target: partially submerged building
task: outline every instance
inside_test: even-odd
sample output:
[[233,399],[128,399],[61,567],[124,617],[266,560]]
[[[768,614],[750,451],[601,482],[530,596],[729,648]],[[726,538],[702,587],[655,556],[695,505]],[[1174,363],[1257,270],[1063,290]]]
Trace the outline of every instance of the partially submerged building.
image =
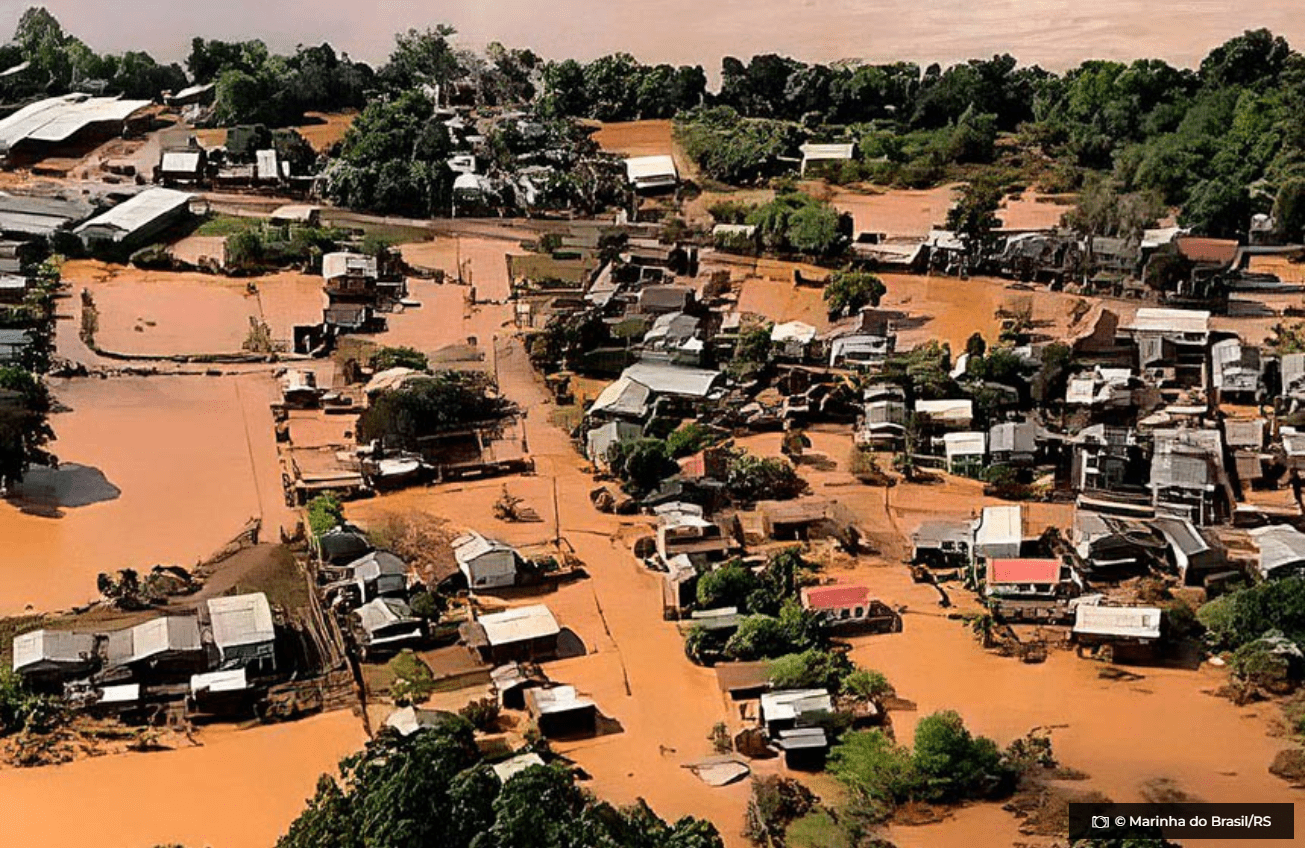
[[505,543],[489,539],[473,531],[455,539],[452,543],[455,559],[471,590],[501,588],[513,586],[517,581],[519,557],[515,549]]
[[216,597],[207,600],[208,626],[219,655],[219,670],[242,668],[256,672],[270,672],[276,669],[276,636],[273,616],[266,595],[259,593]]
[[166,188],[149,188],[78,226],[75,231],[87,249],[93,251],[105,248],[134,248],[143,246],[189,215],[192,196],[188,193]]
[[464,642],[485,662],[494,665],[501,665],[509,662],[529,660],[538,661],[556,658],[561,629],[547,605],[538,604],[505,610],[501,612],[482,615],[461,626],[460,632]]
[[525,705],[540,734],[548,738],[571,737],[594,734],[597,729],[598,710],[595,702],[588,698],[581,696],[573,686],[557,686],[549,688],[535,688],[525,691]]
[[12,647],[12,670],[23,676],[24,680],[37,689],[58,689],[63,681],[76,676],[88,674],[98,666],[97,640],[93,634],[39,629],[15,636]]

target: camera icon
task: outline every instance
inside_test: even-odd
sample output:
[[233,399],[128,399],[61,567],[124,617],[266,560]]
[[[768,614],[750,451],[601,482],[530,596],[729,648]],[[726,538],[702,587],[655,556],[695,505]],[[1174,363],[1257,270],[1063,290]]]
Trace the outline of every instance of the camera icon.
[[1091,827],[1094,829],[1106,829],[1110,827],[1110,820],[1108,816],[1092,816],[1091,821]]

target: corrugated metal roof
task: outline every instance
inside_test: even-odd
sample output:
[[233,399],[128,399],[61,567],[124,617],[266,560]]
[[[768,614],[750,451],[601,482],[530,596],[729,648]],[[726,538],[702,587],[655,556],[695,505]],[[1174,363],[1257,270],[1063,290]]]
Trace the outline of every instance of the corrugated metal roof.
[[130,661],[139,661],[162,653],[173,652],[199,651],[202,647],[197,619],[191,616],[164,616],[145,622],[130,629],[131,639],[131,652]]
[[513,776],[522,771],[533,766],[545,766],[544,760],[537,754],[530,751],[513,757],[493,765],[492,769],[502,785],[506,784]]
[[627,376],[623,376],[604,388],[590,407],[589,413],[604,412],[641,416],[647,411],[647,404],[653,393],[648,386]]
[[461,564],[469,563],[479,557],[492,552],[514,552],[513,548],[505,543],[487,538],[480,534],[473,531],[459,537],[453,541],[452,545],[456,560]]
[[324,254],[322,258],[322,277],[328,280],[341,276],[356,274],[374,278],[378,275],[378,263],[376,257],[363,254],[342,251]]
[[122,100],[115,98],[96,98],[78,94],[69,94],[40,101],[26,106],[0,121],[0,148],[9,148],[26,139],[48,142],[62,142],[90,124],[108,121],[124,121],[134,113],[150,105],[149,100]]
[[162,154],[160,165],[163,172],[192,173],[199,171],[202,154],[197,150],[178,150],[176,151],[166,151]]
[[271,642],[275,637],[274,624],[270,606],[266,597],[262,592],[240,595],[211,598],[207,602],[215,644],[220,648]]
[[943,436],[945,454],[949,459],[956,456],[962,456],[983,455],[986,450],[986,434],[981,432],[958,432],[956,433],[948,433]]
[[212,672],[194,675],[190,678],[190,689],[192,694],[242,691],[248,688],[248,683],[245,668],[233,670]]
[[826,160],[847,160],[853,158],[856,144],[850,143],[805,143],[799,148],[805,160],[809,161]]
[[623,377],[628,377],[647,387],[655,393],[695,397],[705,397],[716,385],[722,376],[722,372],[713,370],[689,368],[653,363],[642,362],[629,366],[623,373]]
[[1074,634],[1114,636],[1143,639],[1159,639],[1161,634],[1162,610],[1152,607],[1115,607],[1086,604],[1077,604],[1075,613]]
[[164,188],[150,188],[132,197],[102,214],[82,224],[76,231],[80,233],[94,227],[114,229],[126,235],[136,231],[190,203],[191,195],[185,192]]
[[762,693],[760,697],[760,716],[765,723],[793,720],[804,714],[819,713],[827,713],[832,711],[832,700],[827,690],[811,688]]
[[1259,568],[1261,575],[1267,578],[1280,569],[1291,566],[1305,566],[1305,534],[1288,525],[1271,525],[1250,530],[1249,534],[1259,550]]
[[973,402],[969,399],[944,399],[940,400],[916,400],[915,405],[915,412],[928,415],[935,421],[944,422],[959,422],[968,421],[973,418]]
[[483,628],[489,645],[503,645],[558,635],[561,629],[547,605],[537,604],[508,610],[479,617],[476,622]]
[[1202,310],[1192,310],[1144,307],[1138,309],[1134,318],[1128,329],[1141,332],[1174,333],[1191,333],[1206,334],[1209,330],[1210,312]]
[[671,181],[678,179],[678,173],[673,158],[668,155],[654,155],[648,156],[626,158],[625,163],[628,180],[632,183],[641,183]]
[[977,545],[982,546],[1013,543],[1018,545],[1022,540],[1022,508],[1017,505],[983,507],[980,521],[975,531],[975,540]]
[[555,714],[579,710],[596,709],[596,703],[590,699],[579,696],[574,686],[563,685],[546,689],[538,688],[528,690],[525,694],[525,699],[532,713],[536,715]]

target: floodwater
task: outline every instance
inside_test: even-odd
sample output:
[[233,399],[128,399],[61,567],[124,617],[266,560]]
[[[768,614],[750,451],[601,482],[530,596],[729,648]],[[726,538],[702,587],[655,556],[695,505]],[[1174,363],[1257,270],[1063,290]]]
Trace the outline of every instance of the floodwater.
[[[282,0],[271,15],[265,3],[237,0],[218,5],[188,5],[159,0],[136,0],[129,16],[110,6],[75,0],[48,0],[45,4],[66,27],[99,51],[147,50],[163,61],[183,60],[192,38],[260,38],[279,51],[327,40],[338,50],[375,64],[386,59],[396,32],[447,22],[458,29],[462,46],[480,47],[492,41],[532,49],[546,57],[591,59],[611,52],[630,52],[645,62],[701,63],[714,78],[722,56],[780,52],[806,60],[831,61],[848,58],[947,62],[1008,52],[1024,61],[1060,70],[1087,58],[1157,57],[1192,67],[1214,46],[1248,28],[1265,26],[1296,41],[1305,41],[1305,20],[1292,0],[1275,0],[1231,11],[1225,0],[1110,0],[1088,5],[1070,0],[997,0],[983,5],[957,0],[936,0],[927,4],[888,0],[826,0],[798,3],[722,0],[708,5],[692,0],[597,2],[590,0],[502,0],[492,4],[471,0],[450,0],[435,7],[422,0],[389,0],[363,7],[340,0]],[[6,2],[0,10],[0,29],[10,32],[26,3]]]
[[338,760],[358,749],[366,738],[359,719],[345,710],[284,724],[242,729],[215,726],[202,732],[202,746],[166,752],[107,756],[49,768],[0,770],[0,798],[6,811],[23,811],[0,818],[0,844],[8,846],[47,846],[51,848],[133,848],[174,843],[219,848],[269,848],[303,807],[321,773],[334,772]]
[[[162,563],[191,567],[230,540],[250,518],[262,515],[269,535],[289,520],[282,501],[268,404],[276,390],[270,376],[252,374],[236,377],[164,376],[50,381],[53,394],[68,410],[50,419],[59,439],[52,446],[60,460],[98,472],[103,478],[89,481],[97,494],[106,487],[119,491],[95,495],[88,504],[85,490],[66,491],[60,518],[24,512],[20,501],[0,501],[0,538],[4,539],[6,553],[0,559],[0,615],[16,614],[29,605],[38,610],[63,609],[95,598],[97,573],[130,567],[140,570]],[[48,512],[49,497],[40,497],[41,512]]]

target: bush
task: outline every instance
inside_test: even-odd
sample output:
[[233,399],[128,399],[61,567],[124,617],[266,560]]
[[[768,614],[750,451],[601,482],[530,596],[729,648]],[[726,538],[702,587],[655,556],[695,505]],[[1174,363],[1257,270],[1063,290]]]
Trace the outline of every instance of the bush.
[[788,654],[771,661],[769,665],[769,678],[772,686],[777,689],[821,688],[834,692],[840,691],[851,674],[855,673],[852,664],[843,653],[814,649],[800,653]]
[[692,455],[702,450],[716,441],[716,436],[710,429],[694,421],[690,421],[671,432],[667,438],[667,445],[671,455],[677,458]]
[[410,650],[405,649],[391,659],[387,665],[395,680],[390,689],[390,694],[397,704],[404,705],[421,703],[430,697],[436,686],[434,676],[429,666],[419,657]]
[[486,698],[473,700],[467,704],[459,711],[459,715],[467,720],[478,730],[490,732],[496,729],[500,713],[500,705],[497,699],[491,696]]
[[1279,631],[1299,646],[1305,639],[1305,577],[1294,576],[1263,583],[1227,594],[1201,607],[1197,613],[1197,620],[1207,628],[1209,639],[1214,647],[1234,650],[1273,631]]
[[778,500],[793,499],[805,492],[808,486],[798,475],[794,467],[785,459],[773,457],[758,457],[745,451],[739,450],[734,452],[728,466],[725,484],[730,497],[737,502],[752,503],[763,499]]
[[679,471],[679,466],[672,458],[667,442],[653,437],[614,443],[608,450],[608,462],[611,473],[618,478],[632,495],[641,496],[653,491],[666,479]]
[[343,504],[335,493],[328,491],[313,498],[307,505],[308,522],[310,531],[314,537],[319,537],[344,523],[344,511]]
[[408,368],[419,371],[427,371],[429,366],[428,357],[423,353],[414,348],[405,346],[381,348],[370,357],[370,365],[376,371],[382,371],[398,367]]
[[739,560],[735,559],[703,574],[699,577],[696,589],[697,605],[703,609],[711,609],[723,607],[735,607],[741,610],[746,610],[749,596],[760,586],[760,581],[753,571]]
[[885,676],[877,671],[857,668],[843,678],[840,693],[847,697],[863,701],[877,701],[894,693],[894,688]]
[[854,315],[867,306],[878,306],[882,297],[886,292],[886,287],[878,276],[872,273],[850,270],[834,271],[824,289],[823,294],[831,320],[846,315]]

